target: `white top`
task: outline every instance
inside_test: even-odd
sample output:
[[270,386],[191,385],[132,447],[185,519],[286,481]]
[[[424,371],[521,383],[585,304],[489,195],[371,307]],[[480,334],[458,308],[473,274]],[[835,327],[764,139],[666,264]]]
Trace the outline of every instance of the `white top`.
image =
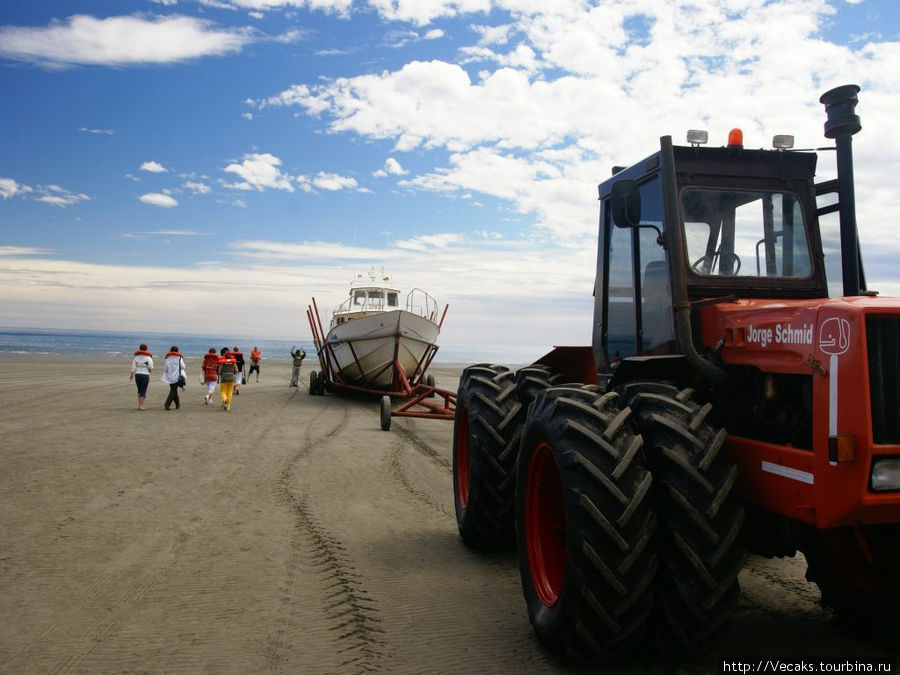
[[132,374],[145,374],[149,375],[153,367],[153,361],[150,356],[143,354],[136,354],[133,359],[131,370]]
[[160,380],[170,385],[178,383],[179,376],[186,376],[186,370],[183,358],[175,355],[165,357],[164,370]]

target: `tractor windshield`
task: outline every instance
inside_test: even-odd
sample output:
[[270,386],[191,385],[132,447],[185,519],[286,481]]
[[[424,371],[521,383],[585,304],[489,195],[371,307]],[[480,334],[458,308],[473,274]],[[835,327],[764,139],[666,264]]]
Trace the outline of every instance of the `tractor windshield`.
[[682,191],[681,203],[688,257],[694,274],[702,276],[726,276],[808,278],[812,271],[809,247],[800,203],[794,195],[787,193],[688,188]]

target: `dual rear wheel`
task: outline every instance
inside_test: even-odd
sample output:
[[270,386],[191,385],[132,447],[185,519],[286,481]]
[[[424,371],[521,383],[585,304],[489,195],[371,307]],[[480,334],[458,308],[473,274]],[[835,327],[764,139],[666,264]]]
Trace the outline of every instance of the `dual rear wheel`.
[[[530,618],[539,639],[555,653],[586,662],[616,659],[649,639],[666,658],[683,659],[710,649],[721,637],[738,599],[737,575],[743,559],[739,535],[744,515],[734,491],[736,470],[720,451],[726,434],[709,421],[710,408],[695,401],[691,391],[653,383],[637,383],[608,393],[584,384],[540,388],[540,381],[553,375],[532,370],[519,376],[518,402],[531,401],[527,411],[515,410],[505,386],[502,405],[490,400],[490,391],[474,377],[489,370],[508,384],[510,377],[495,367],[479,366],[474,376],[462,378],[454,434],[454,480],[460,533],[468,546],[479,549],[484,540],[471,537],[472,521],[496,522],[495,534],[515,535],[522,585]],[[483,484],[486,444],[495,450],[491,457],[504,457],[503,506],[511,499],[515,518],[489,512],[493,501],[472,499],[473,476],[479,492],[490,492]],[[502,419],[518,425],[519,451],[513,467],[509,465],[509,443],[518,436],[513,426],[504,426],[502,435],[485,432],[486,422]],[[485,418],[484,408],[494,410],[497,417]],[[509,489],[508,476],[515,476],[514,489]],[[478,427],[472,429],[473,404]],[[502,436],[506,443],[488,443]]]

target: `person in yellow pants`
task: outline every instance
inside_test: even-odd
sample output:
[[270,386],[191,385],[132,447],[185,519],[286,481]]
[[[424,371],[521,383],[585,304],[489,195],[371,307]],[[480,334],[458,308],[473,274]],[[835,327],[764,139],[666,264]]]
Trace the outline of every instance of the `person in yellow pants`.
[[223,347],[220,352],[218,368],[218,374],[220,385],[220,393],[223,409],[227,411],[230,410],[234,390],[237,371],[236,361],[227,348]]

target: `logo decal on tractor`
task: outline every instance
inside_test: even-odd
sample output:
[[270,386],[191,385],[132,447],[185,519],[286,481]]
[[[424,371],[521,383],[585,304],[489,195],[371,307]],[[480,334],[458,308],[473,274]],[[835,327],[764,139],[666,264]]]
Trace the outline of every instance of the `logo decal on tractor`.
[[847,319],[835,317],[827,318],[821,325],[819,336],[819,348],[823,353],[835,356],[842,354],[848,351],[850,338],[850,324]]

